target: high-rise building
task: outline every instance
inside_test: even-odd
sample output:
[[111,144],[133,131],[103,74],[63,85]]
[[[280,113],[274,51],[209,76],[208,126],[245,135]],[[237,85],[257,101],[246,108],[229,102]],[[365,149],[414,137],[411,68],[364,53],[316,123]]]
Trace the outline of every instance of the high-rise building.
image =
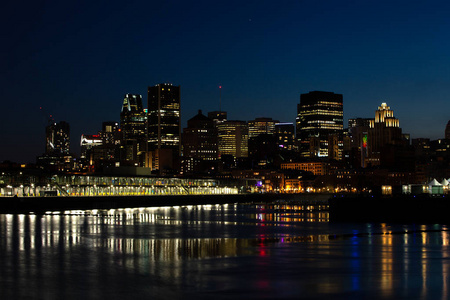
[[229,120],[224,122],[217,125],[218,133],[218,144],[219,156],[227,155],[231,155],[236,158],[248,157],[248,126],[245,121]]
[[107,121],[102,123],[102,129],[101,136],[103,145],[115,145],[119,143],[119,138],[120,140],[119,133],[119,123],[112,121]]
[[405,136],[400,128],[398,119],[394,117],[393,111],[386,103],[382,103],[375,112],[375,118],[370,120],[368,135],[368,157],[367,161],[372,165],[380,165],[387,168],[401,167],[408,166],[406,146],[409,145],[409,140],[405,140]]
[[295,144],[295,135],[294,124],[292,123],[279,123],[275,124],[275,134],[278,146],[286,150],[294,150]]
[[[192,173],[205,172],[213,168],[218,158],[218,153],[217,130],[215,126],[214,121],[202,114],[200,109],[197,115],[187,121],[187,128],[183,129],[182,141],[183,149],[183,158],[187,163],[182,165],[184,168],[183,174]],[[192,160],[186,160],[186,158],[192,158]]]
[[158,84],[148,88],[148,137],[149,145],[153,149],[166,148],[170,148],[179,153],[180,149],[180,119],[180,87],[169,84]]
[[[119,154],[118,154],[120,143],[120,130],[119,123],[112,121],[102,122],[102,129],[101,133],[103,153],[104,153],[103,158],[104,160],[115,161]],[[145,140],[144,143],[145,146]]]
[[101,148],[102,144],[103,145],[101,136],[99,135],[90,135],[82,134],[81,137],[80,145],[81,151],[80,159],[82,164],[85,165],[93,165],[95,161],[100,160],[102,152],[97,150]]
[[348,145],[348,149],[343,149],[348,153],[352,167],[365,167],[366,161],[367,156],[368,158],[368,134],[370,126],[371,118],[353,118],[348,120],[348,137],[349,141]]
[[180,144],[181,128],[180,99],[180,86],[174,86],[165,82],[164,84],[158,84],[154,86],[148,87],[148,144],[149,150],[154,152],[154,169],[174,169],[175,165],[175,161],[179,158],[181,151],[181,142]]
[[402,139],[402,131],[399,125],[399,120],[394,117],[393,111],[386,103],[382,103],[375,112],[375,118],[370,120],[369,129],[368,143],[369,149],[369,153],[373,156],[380,152],[381,148],[386,145],[399,143]]
[[140,158],[146,150],[146,146],[145,142],[146,138],[146,116],[143,108],[141,95],[127,94],[124,97],[120,118],[121,136],[121,154],[120,161],[131,163],[134,165],[139,164]]
[[342,159],[343,135],[343,98],[342,94],[337,94],[330,92],[313,91],[306,94],[300,94],[300,102],[297,107],[298,114],[296,119],[297,131],[297,140],[301,156],[306,157],[315,158],[326,157],[330,159]]
[[223,122],[227,120],[227,112],[223,111],[211,111],[213,112],[208,112],[208,118],[212,119],[215,123],[216,124]]
[[42,155],[37,157],[37,164],[47,169],[60,171],[65,170],[65,171],[72,170],[74,166],[74,162],[72,155],[70,155],[70,127],[68,123],[63,121],[57,123],[53,121],[46,128],[46,140],[45,153]]
[[274,120],[271,118],[267,118],[263,117],[261,118],[257,118],[248,122],[249,134],[249,139],[256,137],[261,134],[274,134],[275,132],[275,124],[280,122],[278,120]]
[[64,121],[60,121],[59,123],[52,123],[46,127],[46,154],[50,154],[60,156],[69,155],[70,149],[70,127],[68,123]]

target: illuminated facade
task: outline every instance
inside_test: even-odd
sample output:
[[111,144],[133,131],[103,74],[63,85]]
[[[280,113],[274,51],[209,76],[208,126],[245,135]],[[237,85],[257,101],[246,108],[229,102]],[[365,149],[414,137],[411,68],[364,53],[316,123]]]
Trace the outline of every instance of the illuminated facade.
[[80,143],[81,151],[81,155],[80,157],[83,162],[85,160],[90,161],[89,164],[92,165],[92,162],[93,158],[89,157],[92,152],[93,148],[102,146],[103,144],[102,140],[100,135],[88,135],[82,134]]
[[179,153],[180,151],[180,97],[180,87],[169,84],[159,84],[148,88],[148,142],[151,149],[170,148]]
[[173,168],[175,160],[180,156],[181,150],[181,145],[180,141],[181,131],[180,102],[180,86],[175,86],[165,83],[163,84],[158,84],[154,86],[148,87],[148,146],[150,151],[154,151],[155,155],[153,156],[154,164],[154,169],[165,169]]
[[280,122],[276,120],[272,120],[272,118],[257,118],[254,120],[252,120],[248,122],[248,131],[249,139],[256,137],[261,134],[274,134],[275,132],[275,124]]
[[343,98],[342,94],[337,94],[330,92],[313,91],[306,94],[300,94],[300,102],[297,107],[298,114],[296,119],[297,133],[297,140],[301,157],[325,157],[331,159],[342,159],[343,137]]
[[146,133],[146,116],[143,108],[141,95],[126,94],[124,97],[120,118],[120,124],[122,137],[121,138],[120,152],[121,154],[120,160],[123,162],[127,162],[136,165],[140,160],[139,156],[142,156],[146,149],[145,141]]
[[64,121],[57,123],[52,123],[46,127],[46,154],[58,155],[59,156],[69,155],[70,149],[70,127],[68,123]]
[[366,167],[366,160],[368,156],[368,134],[370,126],[371,118],[354,118],[348,120],[348,135],[350,140],[349,143],[349,149],[348,149],[351,154],[352,165],[355,167]]
[[114,161],[117,155],[117,148],[120,144],[120,132],[119,123],[110,121],[108,122],[103,122],[102,127],[101,135],[102,141],[102,148],[104,152],[103,159],[107,160]]
[[384,146],[389,145],[402,144],[402,131],[399,125],[399,120],[394,117],[393,111],[386,103],[382,103],[375,112],[375,118],[370,120],[369,126],[368,139],[368,147],[369,155],[373,164],[377,164],[377,160],[379,161],[380,156],[380,152]]
[[279,123],[275,124],[275,134],[277,142],[277,145],[281,148],[288,150],[294,150],[295,146],[295,135],[294,124],[292,123]]
[[218,134],[218,144],[219,156],[226,155],[231,155],[236,158],[244,157],[248,157],[248,126],[246,122],[241,121],[232,120],[217,124]]
[[218,157],[218,153],[217,130],[213,120],[202,114],[200,109],[197,115],[187,121],[187,128],[183,129],[182,141],[183,149],[183,160],[184,164],[182,163],[183,174],[203,172],[213,167]]
[[327,172],[328,164],[324,162],[301,162],[299,163],[285,163],[281,164],[281,169],[290,170],[300,170],[304,171],[311,172],[315,175],[327,175]]

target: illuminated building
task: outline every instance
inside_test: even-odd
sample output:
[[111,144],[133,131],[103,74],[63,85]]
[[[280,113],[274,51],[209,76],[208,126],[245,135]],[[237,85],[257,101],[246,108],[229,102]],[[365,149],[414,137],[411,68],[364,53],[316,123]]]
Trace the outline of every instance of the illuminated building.
[[302,157],[325,157],[331,159],[342,159],[343,136],[343,98],[342,94],[337,94],[330,92],[313,91],[306,94],[300,94],[300,102],[297,107],[298,114],[296,119],[297,131],[297,139],[300,153]]
[[212,168],[218,157],[217,130],[213,120],[202,114],[200,109],[197,115],[187,121],[187,128],[183,129],[182,141],[183,149],[183,160],[185,164],[182,163],[182,174],[203,172]]
[[80,158],[83,164],[88,165],[93,165],[95,161],[100,159],[101,153],[100,151],[95,151],[98,149],[103,145],[102,139],[100,135],[88,135],[82,134],[80,144],[81,149],[81,153]]
[[217,124],[218,134],[218,144],[219,156],[227,155],[231,155],[235,158],[248,157],[248,126],[246,122],[242,121],[232,120]]
[[221,123],[227,120],[227,112],[223,111],[211,111],[213,112],[208,112],[208,118],[212,119],[215,123],[216,124]]
[[46,144],[45,153],[37,158],[37,164],[47,169],[61,171],[66,170],[64,171],[71,170],[74,166],[74,161],[72,156],[70,153],[70,127],[68,123],[64,121],[58,122],[60,123],[53,122],[46,127]]
[[102,130],[101,134],[102,142],[105,145],[115,145],[119,143],[119,138],[120,140],[119,133],[119,123],[112,121],[102,122]]
[[397,144],[399,145],[403,143],[402,138],[402,131],[399,125],[399,120],[394,117],[393,111],[386,103],[382,103],[375,112],[375,118],[370,120],[369,126],[368,137],[368,151],[370,158],[371,163],[374,165],[379,164],[380,154],[382,148],[388,145],[392,145]]
[[118,156],[117,152],[117,148],[120,144],[120,130],[118,122],[114,122],[108,121],[110,122],[103,122],[102,127],[101,136],[102,140],[103,158],[105,160],[115,160],[116,156]]
[[351,154],[352,167],[366,167],[366,160],[368,156],[368,133],[370,126],[370,121],[373,119],[367,118],[354,118],[348,120],[348,134],[350,139],[349,148],[351,149],[348,149]]
[[281,164],[281,169],[288,170],[300,170],[304,171],[311,172],[315,175],[327,175],[328,164],[324,162],[295,162],[291,163],[285,163]]
[[158,84],[154,86],[148,87],[148,143],[149,151],[154,151],[153,162],[154,169],[162,170],[165,169],[173,169],[176,161],[179,157],[181,150],[180,138],[181,132],[180,103],[180,86],[175,86],[165,83],[163,84]]
[[275,133],[277,144],[280,148],[288,150],[294,150],[295,146],[295,139],[294,124],[292,123],[278,123],[276,124],[275,125]]
[[257,118],[254,120],[252,120],[248,122],[248,131],[249,139],[256,137],[261,134],[274,134],[275,132],[275,124],[280,122],[276,120],[272,120],[272,118]]
[[52,123],[46,127],[46,154],[58,155],[61,156],[65,155],[69,155],[70,149],[70,127],[68,123],[64,121],[57,123]]
[[123,162],[134,165],[139,165],[139,158],[146,149],[145,141],[146,133],[146,116],[143,108],[141,95],[126,94],[124,98],[120,118],[120,124],[122,137],[121,138],[120,150],[121,155],[120,160]]

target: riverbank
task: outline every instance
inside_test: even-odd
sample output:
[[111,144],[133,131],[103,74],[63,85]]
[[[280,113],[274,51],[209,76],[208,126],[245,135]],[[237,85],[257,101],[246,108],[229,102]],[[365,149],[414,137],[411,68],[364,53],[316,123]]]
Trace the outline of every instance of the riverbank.
[[88,196],[66,197],[0,197],[0,213],[43,213],[49,211],[108,209],[144,207],[174,206],[193,205],[219,204],[234,203],[266,203],[278,201],[295,201],[301,198],[306,202],[314,202],[317,197],[320,202],[326,202],[330,195],[322,195],[300,194],[248,193],[250,194],[223,194],[201,195],[163,195],[141,196]]

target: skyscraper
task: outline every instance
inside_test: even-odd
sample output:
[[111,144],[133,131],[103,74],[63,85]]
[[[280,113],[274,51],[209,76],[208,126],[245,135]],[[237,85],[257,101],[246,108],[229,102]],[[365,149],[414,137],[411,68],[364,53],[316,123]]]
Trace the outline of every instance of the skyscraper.
[[218,157],[217,130],[213,120],[202,114],[200,109],[197,115],[187,121],[187,128],[183,129],[182,141],[183,147],[183,162],[187,162],[182,165],[183,173],[193,173],[206,172],[212,169],[216,165]]
[[187,121],[187,128],[183,128],[183,156],[188,157],[192,157],[204,160],[212,161],[217,160],[218,156],[217,149],[217,132],[214,125],[214,121],[202,114],[200,109],[197,115]]
[[279,123],[275,124],[275,134],[277,142],[277,145],[281,148],[288,150],[293,150],[295,146],[294,132],[295,132],[293,123]]
[[403,144],[402,137],[402,130],[399,126],[399,120],[394,117],[393,111],[386,103],[382,103],[375,112],[375,118],[370,120],[368,135],[368,150],[371,161],[373,165],[379,164],[380,157],[380,153],[383,147],[387,145]]
[[145,145],[146,129],[145,125],[146,123],[146,116],[143,108],[141,95],[127,94],[124,97],[120,118],[120,126],[122,135],[120,149],[121,147],[121,162],[130,162],[135,165],[140,161],[139,157],[143,154],[146,149]]
[[299,150],[302,157],[327,157],[331,159],[342,159],[343,136],[343,98],[342,94],[337,94],[330,92],[313,91],[306,94],[300,94],[300,102],[297,107],[298,114],[296,119],[297,131],[297,141],[299,145]]
[[261,134],[269,134],[271,135],[275,133],[275,124],[280,122],[278,120],[274,120],[271,118],[267,118],[263,117],[261,118],[257,118],[248,122],[249,134],[249,139],[256,137]]
[[218,142],[219,156],[227,155],[231,155],[236,158],[248,157],[248,124],[244,121],[229,120],[224,122],[217,125],[218,133]]
[[[155,152],[154,160],[156,169],[167,168],[174,168],[173,162],[179,157],[181,148],[180,140],[181,130],[180,99],[180,86],[174,86],[171,84],[166,83],[148,87],[148,144],[149,150]],[[167,153],[163,156],[171,157],[167,163],[162,164],[163,153]],[[167,154],[172,151],[171,155]]]
[[70,127],[68,123],[64,121],[60,121],[59,123],[52,123],[46,127],[46,154],[48,154],[60,156],[69,155],[70,149]]

